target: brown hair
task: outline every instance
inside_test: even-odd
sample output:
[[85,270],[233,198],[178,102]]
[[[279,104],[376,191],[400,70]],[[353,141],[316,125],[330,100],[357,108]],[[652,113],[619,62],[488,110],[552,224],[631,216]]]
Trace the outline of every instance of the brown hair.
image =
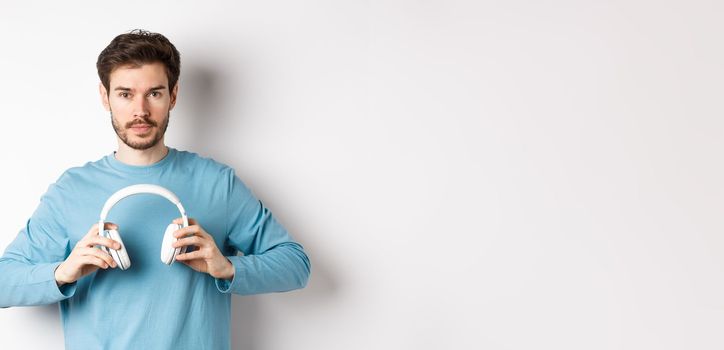
[[99,77],[106,90],[110,93],[110,76],[113,70],[122,66],[140,67],[143,64],[161,62],[165,67],[168,79],[169,91],[172,91],[176,84],[180,73],[180,54],[173,44],[162,34],[149,32],[141,29],[137,29],[124,34],[116,36],[104,50],[100,54],[97,61],[97,68]]

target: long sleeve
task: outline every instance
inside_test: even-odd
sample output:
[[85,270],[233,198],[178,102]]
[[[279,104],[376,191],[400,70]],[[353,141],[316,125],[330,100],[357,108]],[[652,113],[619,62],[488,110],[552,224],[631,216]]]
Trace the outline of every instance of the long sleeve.
[[251,192],[231,170],[229,175],[229,187],[227,203],[228,243],[236,250],[242,252],[243,256],[232,255],[227,257],[234,265],[235,273],[232,281],[216,279],[217,288],[222,292],[246,295],[270,292],[280,292],[303,288],[307,283],[310,272],[310,262],[301,245],[294,241],[287,231],[275,218],[269,210]]
[[62,201],[55,184],[51,186],[42,198],[38,207],[23,229],[21,229],[14,241],[8,246],[0,260],[0,307],[23,306],[49,304],[54,303],[72,296],[75,290],[75,284],[70,284],[59,288],[55,282],[54,273],[55,269],[65,258],[68,248],[68,239],[59,220],[63,220],[60,214]]
[[[9,246],[0,248],[0,307],[59,303],[67,349],[90,349],[229,349],[231,344],[232,293],[245,294],[287,291],[305,286],[309,276],[309,260],[303,250],[264,206],[236,176],[229,166],[198,155],[169,148],[166,158],[147,166],[133,166],[118,161],[112,153],[99,160],[66,170],[41,198],[38,207]],[[179,208],[165,199],[151,193],[128,197],[113,207],[105,219],[116,224],[132,262],[131,269],[97,269],[72,283],[58,288],[54,279],[54,271],[97,220],[104,204],[113,193],[129,185],[154,184],[171,190],[184,204],[184,209],[207,230],[222,253],[230,259],[235,270],[232,280],[218,280],[178,262],[169,266],[160,261],[159,252],[166,227],[179,213]]]

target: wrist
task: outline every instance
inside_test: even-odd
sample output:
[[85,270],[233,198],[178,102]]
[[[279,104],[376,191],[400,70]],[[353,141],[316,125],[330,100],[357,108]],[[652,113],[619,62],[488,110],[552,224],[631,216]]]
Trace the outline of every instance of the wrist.
[[63,284],[72,283],[70,282],[69,282],[65,279],[61,277],[61,272],[58,271],[61,270],[62,263],[57,266],[56,267],[54,271],[54,278],[57,286],[59,287],[65,285]]
[[214,277],[220,279],[224,279],[229,280],[233,279],[235,271],[234,267],[230,260],[228,258],[224,257],[225,262],[225,266],[219,275]]

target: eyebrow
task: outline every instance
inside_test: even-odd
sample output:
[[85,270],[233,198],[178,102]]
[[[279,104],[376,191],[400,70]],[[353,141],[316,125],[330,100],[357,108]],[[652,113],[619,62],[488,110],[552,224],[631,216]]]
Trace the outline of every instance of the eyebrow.
[[[148,92],[165,89],[167,87],[163,85],[158,85],[153,87],[146,91]],[[127,87],[119,86],[115,88],[114,91],[132,91],[132,89]]]

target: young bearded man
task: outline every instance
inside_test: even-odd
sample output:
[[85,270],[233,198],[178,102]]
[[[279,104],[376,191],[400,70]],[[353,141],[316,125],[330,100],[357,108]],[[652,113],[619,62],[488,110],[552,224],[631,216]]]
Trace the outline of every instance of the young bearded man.
[[[109,111],[118,142],[118,150],[98,160],[66,171],[44,194],[37,209],[0,259],[0,307],[21,306],[60,303],[66,349],[230,349],[231,293],[244,295],[297,289],[306,286],[310,271],[309,260],[302,248],[242,182],[228,166],[189,152],[181,151],[165,146],[164,135],[177,97],[180,68],[179,53],[164,35],[137,30],[116,37],[101,53],[97,62],[100,96],[104,107]],[[122,238],[115,241],[99,233],[99,216],[107,200],[118,190],[137,184],[159,185],[176,195],[189,215],[188,226],[174,231],[173,248],[190,248],[176,257],[177,262],[167,266],[158,259],[165,228],[171,223],[182,224],[178,208],[161,196],[145,193],[128,196],[114,205],[102,230],[116,229]],[[123,270],[109,253],[117,254],[123,247],[133,262],[130,268]]]

